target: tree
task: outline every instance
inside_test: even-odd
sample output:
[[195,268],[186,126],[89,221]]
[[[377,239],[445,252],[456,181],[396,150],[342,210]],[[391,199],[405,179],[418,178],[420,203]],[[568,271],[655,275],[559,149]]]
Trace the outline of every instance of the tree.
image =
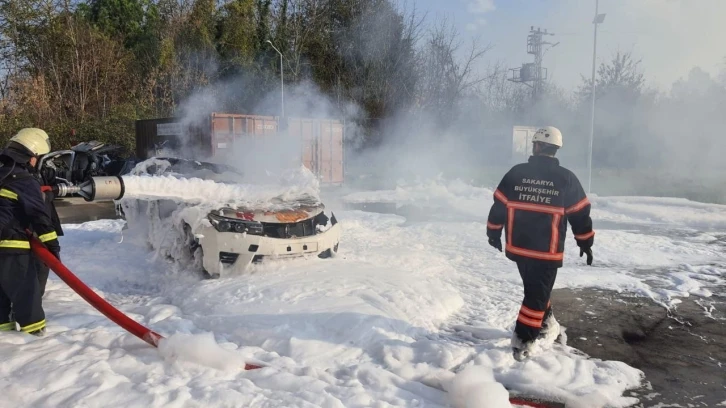
[[[650,151],[639,148],[648,142],[644,133],[647,126],[644,120],[649,100],[643,97],[645,85],[645,77],[640,67],[641,60],[635,60],[630,52],[617,51],[609,61],[603,63],[598,67],[596,79],[596,132],[597,136],[593,146],[593,164],[608,167],[635,167],[642,158],[638,156]],[[576,94],[582,118],[589,117],[591,94],[591,81],[582,76],[583,83]]]
[[324,89],[330,90],[341,84],[346,93],[345,97],[354,101],[361,105],[370,117],[380,118],[391,115],[409,105],[414,100],[416,76],[416,58],[415,45],[418,33],[418,25],[414,11],[408,19],[388,1],[384,0],[351,1],[331,0],[327,12],[331,18],[325,30],[333,36],[324,39],[331,44],[326,47],[326,52],[320,55],[324,60],[314,62],[318,81]]
[[170,32],[168,37],[162,41],[162,54],[164,69],[161,73],[161,80],[172,110],[189,94],[213,83],[218,73],[218,59],[215,45],[216,35],[217,9],[215,0],[193,0],[188,15],[183,16],[178,20],[179,28]]
[[254,0],[234,0],[222,6],[220,14],[218,38],[216,42],[220,58],[223,62],[221,69],[223,76],[239,74],[242,69],[251,67],[257,54],[257,29]]
[[[596,90],[596,98],[613,93],[617,93],[622,97],[638,98],[645,84],[644,75],[640,68],[641,60],[634,60],[630,52],[625,52],[617,51],[608,63],[601,63],[597,70],[595,90]],[[582,76],[582,82],[577,93],[580,100],[585,101],[590,100],[592,80]]]
[[[117,135],[130,144],[134,119],[178,114],[179,106],[201,94],[209,102],[204,108],[264,114],[277,112],[277,91],[280,68],[284,69],[285,85],[300,85],[301,93],[317,93],[318,88],[335,102],[340,113],[354,104],[369,119],[394,118],[398,112],[434,112],[444,120],[458,108],[459,101],[484,83],[472,68],[485,49],[473,47],[465,60],[455,58],[460,45],[446,28],[431,32],[422,43],[422,18],[391,0],[2,0],[0,10],[0,132],[9,132],[21,125],[43,126],[60,135],[73,128],[82,130],[84,135],[110,140]],[[325,113],[306,105],[307,112],[337,116],[335,108],[326,104]],[[281,68],[278,54],[266,43],[270,39],[284,56]]]
[[96,26],[99,30],[113,38],[117,38],[121,40],[126,48],[133,49],[138,41],[144,34],[145,30],[147,10],[155,5],[149,0],[92,0],[87,4],[81,4],[78,9],[79,13],[85,18]]
[[448,25],[445,20],[430,31],[419,57],[420,64],[419,83],[417,95],[417,106],[431,113],[439,116],[439,122],[444,123],[451,120],[457,104],[467,92],[475,91],[477,87],[486,80],[486,76],[474,74],[474,68],[477,63],[491,47],[480,47],[474,40],[467,50],[464,59],[460,61],[457,57],[462,45],[455,28]]
[[158,65],[158,57],[160,45],[159,31],[161,30],[161,24],[158,6],[151,0],[90,0],[88,4],[81,3],[78,8],[78,13],[102,32],[110,37],[123,43],[124,47],[135,54],[135,62],[136,68],[143,78]]
[[664,157],[670,166],[689,169],[702,174],[721,173],[724,168],[722,154],[726,144],[720,134],[720,129],[726,128],[726,118],[723,114],[723,108],[726,104],[726,86],[699,67],[695,67],[689,73],[687,77],[674,83],[669,94],[661,98],[657,106],[649,116],[650,126],[653,130],[653,142],[664,150]]

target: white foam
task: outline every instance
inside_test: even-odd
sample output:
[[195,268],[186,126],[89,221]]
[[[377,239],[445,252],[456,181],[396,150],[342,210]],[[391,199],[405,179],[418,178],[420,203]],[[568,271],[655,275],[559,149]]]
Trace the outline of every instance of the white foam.
[[171,363],[184,362],[189,362],[221,370],[230,370],[238,372],[245,366],[246,360],[243,356],[219,345],[215,339],[213,333],[188,334],[178,333],[167,338],[161,339],[158,346],[158,350],[160,354],[166,361]]
[[[713,230],[721,230],[726,227],[726,205],[702,203],[680,198],[640,197],[601,197],[591,194],[592,214],[595,224],[602,221],[625,222],[637,225],[648,224],[659,224]],[[459,179],[449,180],[440,177],[435,179],[419,180],[412,182],[401,182],[392,190],[361,191],[350,193],[343,197],[344,201],[350,203],[394,203],[398,205],[412,205],[430,209],[447,210],[441,213],[442,218],[451,213],[467,216],[474,220],[485,220],[493,200],[493,188],[474,186]]]
[[483,366],[469,366],[454,377],[448,390],[452,404],[456,408],[511,408],[512,406],[509,400],[509,393],[503,385],[495,381],[491,368]]
[[[50,277],[44,302],[49,332],[43,339],[12,332],[0,336],[1,373],[14,381],[0,381],[0,391],[9,406],[114,406],[154,408],[172,406],[312,406],[331,407],[408,406],[448,407],[455,398],[459,407],[482,406],[481,402],[506,406],[501,385],[536,397],[564,401],[575,407],[625,407],[635,402],[623,392],[640,385],[642,372],[620,362],[588,358],[558,343],[522,363],[513,359],[509,340],[521,301],[521,281],[514,264],[486,245],[485,224],[475,221],[406,223],[403,217],[357,211],[335,212],[345,232],[338,258],[256,264],[248,275],[207,281],[150,255],[148,247],[129,238],[118,244],[123,221],[103,221],[64,226],[66,233],[61,239],[65,263],[83,281],[133,319],[168,337],[158,352],[102,316],[54,276]],[[609,230],[597,233],[595,263],[605,260],[617,266],[587,267],[568,241],[565,266],[558,275],[558,287],[609,287],[619,290],[669,291],[677,295],[705,296],[724,281],[726,273],[718,263],[708,266],[721,249],[704,239]],[[449,198],[465,197],[472,206],[483,191],[460,185],[446,189]],[[259,360],[281,369],[241,370],[242,363]],[[168,239],[168,225],[154,225],[158,242]],[[456,367],[478,366],[455,375]],[[481,201],[478,211],[485,215],[488,205]],[[424,187],[417,194],[426,200]]]
[[139,199],[148,200],[167,199],[211,206],[243,206],[257,209],[270,210],[289,208],[291,202],[302,200],[312,200],[319,201],[320,187],[318,180],[307,168],[303,167],[284,174],[274,183],[254,183],[240,184],[224,183],[198,178],[185,178],[181,176],[167,175],[154,176],[150,175],[124,175],[125,193],[121,201]]

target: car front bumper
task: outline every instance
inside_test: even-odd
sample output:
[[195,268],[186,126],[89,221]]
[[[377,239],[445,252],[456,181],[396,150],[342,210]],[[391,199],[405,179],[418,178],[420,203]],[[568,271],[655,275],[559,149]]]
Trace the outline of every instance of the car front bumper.
[[219,232],[210,226],[204,226],[197,232],[203,252],[203,266],[209,274],[222,276],[232,273],[244,271],[251,263],[260,261],[264,259],[280,259],[310,256],[316,256],[330,250],[331,253],[337,252],[341,231],[340,223],[336,223],[327,230],[311,236],[296,238],[273,238],[251,234],[228,232]]

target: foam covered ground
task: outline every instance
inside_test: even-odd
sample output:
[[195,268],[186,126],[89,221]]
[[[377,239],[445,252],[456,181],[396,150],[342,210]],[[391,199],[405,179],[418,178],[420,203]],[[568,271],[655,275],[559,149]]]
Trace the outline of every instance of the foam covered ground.
[[[590,200],[593,206],[592,217],[595,222],[621,222],[633,225],[666,225],[672,227],[687,227],[710,231],[717,231],[726,229],[726,205],[700,203],[681,198],[639,197],[602,197],[592,194]],[[393,203],[399,206],[410,205],[432,208],[445,208],[450,212],[477,220],[486,220],[489,208],[493,200],[493,190],[489,188],[475,187],[459,180],[432,179],[409,184],[403,183],[391,190],[365,191],[354,192],[344,195],[343,200],[349,203]]]
[[[534,396],[556,398],[581,407],[628,406],[634,399],[621,396],[624,390],[640,385],[641,372],[620,362],[591,359],[560,343],[525,363],[516,362],[510,354],[509,339],[521,298],[521,283],[512,263],[486,245],[484,218],[491,202],[491,191],[457,183],[449,185],[436,181],[429,188],[428,202],[479,217],[470,221],[429,221],[410,223],[400,216],[335,209],[344,231],[338,258],[272,262],[252,267],[246,274],[218,280],[203,280],[193,272],[150,251],[143,236],[122,229],[123,221],[100,221],[65,226],[66,236],[61,238],[64,262],[86,283],[133,318],[169,338],[156,350],[111,323],[52,275],[44,302],[48,320],[48,336],[39,338],[17,333],[0,334],[0,390],[8,406],[243,407],[471,407],[509,406],[501,399],[502,385]],[[595,198],[595,219],[611,217],[613,222],[652,213],[651,221],[640,219],[636,227],[598,230],[595,249],[596,267],[586,267],[569,241],[566,261],[557,283],[558,287],[606,287],[645,293],[666,303],[678,296],[705,296],[725,284],[722,248],[714,245],[718,232],[695,230],[696,224],[718,223],[720,207],[694,204],[704,220],[684,215],[663,227],[666,208],[689,205],[679,200]],[[353,198],[402,202],[424,195],[427,187],[407,186],[396,192],[360,192]],[[245,360],[265,362],[269,367],[251,371],[241,370]],[[602,208],[599,200],[623,203],[624,207]],[[637,213],[626,206],[632,202],[638,203]],[[454,372],[469,367],[456,378]]]

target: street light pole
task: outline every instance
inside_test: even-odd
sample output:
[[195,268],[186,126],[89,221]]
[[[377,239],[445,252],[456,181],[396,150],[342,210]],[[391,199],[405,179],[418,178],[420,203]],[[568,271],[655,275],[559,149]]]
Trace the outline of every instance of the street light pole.
[[592,179],[593,139],[594,141],[595,114],[596,84],[596,66],[597,44],[597,34],[598,24],[604,23],[605,14],[599,14],[599,0],[596,0],[596,8],[595,17],[593,21],[594,27],[593,59],[592,64],[591,93],[591,124],[589,144],[588,169],[588,195],[591,191]]
[[270,40],[265,41],[270,44],[273,49],[280,55],[281,82],[281,117],[283,118],[285,117],[284,104],[284,76],[283,59],[283,55],[274,45]]

